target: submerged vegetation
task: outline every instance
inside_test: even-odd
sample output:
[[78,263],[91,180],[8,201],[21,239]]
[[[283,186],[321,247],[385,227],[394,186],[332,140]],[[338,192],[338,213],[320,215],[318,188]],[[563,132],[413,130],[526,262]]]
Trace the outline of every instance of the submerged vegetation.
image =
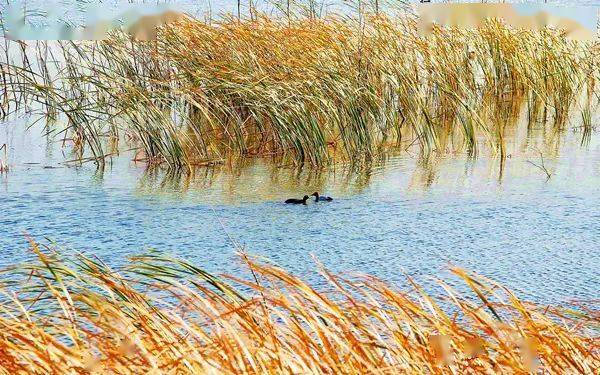
[[415,18],[409,14],[392,18],[382,14],[361,14],[357,19],[345,16],[276,18],[255,13],[251,19],[242,20],[233,17],[204,21],[186,18],[162,27],[155,41],[135,41],[125,32],[114,32],[106,41],[48,42],[6,44],[5,49],[19,49],[22,60],[2,64],[1,101],[3,115],[23,108],[23,104],[67,125],[49,131],[60,132],[73,143],[81,161],[86,157],[103,165],[105,159],[119,151],[120,142],[138,151],[135,159],[177,167],[219,163],[229,156],[283,156],[301,164],[324,165],[337,158],[358,162],[373,159],[388,147],[417,148],[423,153],[463,150],[474,156],[482,142],[504,158],[505,135],[524,116],[529,127],[539,123],[558,133],[566,128],[572,109],[580,110],[584,137],[590,137],[593,109],[598,101],[596,82],[600,76],[599,42],[569,40],[557,30],[534,31],[513,29],[493,19],[476,29],[436,28],[427,37],[418,33]]
[[251,276],[247,280],[230,276],[215,277],[189,263],[155,254],[133,257],[130,264],[117,271],[97,259],[81,255],[67,258],[48,248],[44,249],[31,242],[38,261],[9,269],[3,277],[0,323],[0,364],[5,370],[18,373],[85,373],[89,372],[146,373],[468,373],[528,373],[536,368],[555,374],[573,373],[592,374],[600,365],[597,312],[583,305],[571,310],[536,305],[522,301],[508,290],[485,278],[457,269],[452,270],[474,294],[471,298],[463,296],[446,283],[439,281],[448,299],[433,298],[409,278],[410,291],[398,290],[370,276],[342,277],[319,267],[327,285],[326,290],[317,290],[284,270],[241,254],[240,259]]

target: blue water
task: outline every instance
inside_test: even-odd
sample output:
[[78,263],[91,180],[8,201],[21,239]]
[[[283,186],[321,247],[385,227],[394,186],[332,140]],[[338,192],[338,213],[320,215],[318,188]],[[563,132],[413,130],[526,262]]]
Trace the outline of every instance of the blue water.
[[[0,144],[9,144],[8,160],[12,170],[0,178],[0,267],[30,258],[26,235],[46,243],[54,240],[67,251],[82,251],[96,255],[113,265],[122,264],[127,256],[152,248],[192,261],[210,272],[239,274],[241,263],[236,255],[236,244],[252,254],[263,256],[319,285],[314,257],[334,271],[369,273],[393,282],[403,282],[405,273],[425,282],[429,276],[446,277],[451,264],[477,271],[516,290],[520,296],[544,303],[563,303],[573,299],[597,299],[600,285],[600,143],[596,134],[587,147],[580,147],[578,135],[569,132],[556,143],[542,140],[528,139],[511,144],[502,177],[497,159],[484,155],[473,161],[460,155],[439,158],[425,164],[406,154],[376,166],[367,174],[356,174],[338,165],[335,171],[314,172],[277,168],[266,162],[255,162],[230,170],[225,167],[201,169],[191,179],[166,179],[162,173],[146,174],[143,165],[134,165],[129,154],[121,156],[102,174],[91,165],[75,168],[60,164],[71,157],[59,142],[45,139],[34,129],[24,133],[22,123],[0,123]],[[284,198],[299,197],[317,190],[335,197],[334,202],[294,206],[282,204]],[[540,162],[536,149],[544,151],[546,165],[553,175],[550,179],[528,161]]]

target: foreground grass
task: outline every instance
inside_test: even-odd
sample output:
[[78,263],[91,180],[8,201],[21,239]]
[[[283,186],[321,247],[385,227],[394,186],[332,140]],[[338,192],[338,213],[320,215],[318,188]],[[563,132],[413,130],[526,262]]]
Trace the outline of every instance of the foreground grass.
[[252,276],[245,280],[230,276],[217,278],[188,263],[151,254],[132,258],[130,265],[119,272],[112,270],[99,260],[81,256],[65,259],[58,254],[31,243],[38,260],[12,270],[4,287],[0,315],[0,365],[6,372],[25,373],[188,373],[526,373],[535,368],[544,369],[545,373],[594,373],[600,365],[598,338],[599,319],[596,311],[570,311],[522,302],[508,290],[485,278],[455,268],[454,273],[467,284],[473,293],[472,299],[462,296],[441,281],[449,299],[433,298],[410,280],[411,291],[398,290],[375,278],[366,276],[349,280],[320,269],[329,287],[317,290],[284,270],[240,255]]
[[414,16],[390,18],[382,14],[362,14],[357,18],[332,15],[325,19],[295,17],[290,19],[256,15],[251,19],[225,18],[203,22],[188,18],[161,28],[155,41],[134,41],[124,33],[114,33],[109,40],[98,42],[66,42],[21,46],[23,61],[3,66],[3,113],[8,113],[31,101],[42,106],[49,118],[65,118],[64,134],[82,154],[85,149],[98,164],[116,152],[119,142],[138,149],[137,159],[183,167],[224,160],[229,156],[277,156],[318,166],[340,158],[353,161],[370,160],[390,147],[418,149],[421,153],[461,151],[474,155],[483,144],[505,157],[504,142],[523,115],[528,129],[544,126],[550,134],[566,130],[572,110],[577,110],[573,127],[583,127],[583,134],[589,135],[598,95],[596,82],[600,76],[600,43],[571,41],[559,31],[548,30],[536,31],[513,29],[493,20],[476,29],[435,28],[428,37],[418,34]]

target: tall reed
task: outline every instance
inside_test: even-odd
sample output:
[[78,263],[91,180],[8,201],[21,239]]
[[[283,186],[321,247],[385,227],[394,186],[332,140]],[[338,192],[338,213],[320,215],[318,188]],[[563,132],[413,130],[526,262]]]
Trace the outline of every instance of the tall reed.
[[[370,160],[390,147],[416,147],[423,153],[463,150],[474,156],[484,144],[503,156],[505,132],[526,113],[530,125],[543,124],[561,132],[567,127],[573,109],[581,110],[583,102],[594,113],[598,102],[596,82],[600,74],[599,42],[572,41],[556,30],[531,31],[512,28],[492,19],[477,29],[435,28],[429,36],[419,35],[413,15],[390,18],[383,13],[362,15],[358,19],[332,14],[323,19],[312,17],[277,18],[254,13],[251,19],[228,17],[204,22],[187,18],[160,28],[157,41],[134,41],[126,33],[114,32],[108,40],[93,42],[61,42],[58,48],[37,48],[38,64],[29,62],[4,64],[3,71],[9,71],[5,102],[33,101],[66,117],[67,131],[80,147],[101,163],[116,151],[107,149],[105,139],[125,141],[140,151],[140,159],[180,167],[221,160],[229,156],[283,156],[303,164],[324,165],[340,158],[357,162]],[[46,58],[55,51],[62,59]]]
[[448,299],[430,297],[420,285],[409,279],[410,290],[399,290],[374,277],[345,277],[332,274],[321,266],[320,271],[328,286],[318,291],[301,279],[275,266],[240,255],[251,276],[246,279],[230,276],[216,277],[189,263],[153,253],[131,258],[131,263],[118,272],[97,259],[83,256],[65,257],[31,243],[38,260],[19,267],[13,267],[4,275],[0,308],[0,365],[6,372],[23,373],[361,373],[526,373],[533,371],[556,374],[574,373],[593,374],[600,366],[597,311],[583,305],[574,311],[524,302],[508,290],[485,278],[459,269],[452,270],[473,291],[473,296],[463,296],[441,280]]

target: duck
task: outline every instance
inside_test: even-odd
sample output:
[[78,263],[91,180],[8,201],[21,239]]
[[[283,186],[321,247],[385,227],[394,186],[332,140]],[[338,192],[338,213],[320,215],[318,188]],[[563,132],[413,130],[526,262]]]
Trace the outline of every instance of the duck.
[[299,199],[291,198],[286,200],[285,203],[288,204],[302,204],[306,205],[307,204],[306,202],[309,198],[308,194],[303,197],[303,199]]
[[314,193],[310,195],[315,196],[315,202],[324,201],[332,201],[333,199],[332,197],[326,196],[320,196],[318,192],[314,192]]

